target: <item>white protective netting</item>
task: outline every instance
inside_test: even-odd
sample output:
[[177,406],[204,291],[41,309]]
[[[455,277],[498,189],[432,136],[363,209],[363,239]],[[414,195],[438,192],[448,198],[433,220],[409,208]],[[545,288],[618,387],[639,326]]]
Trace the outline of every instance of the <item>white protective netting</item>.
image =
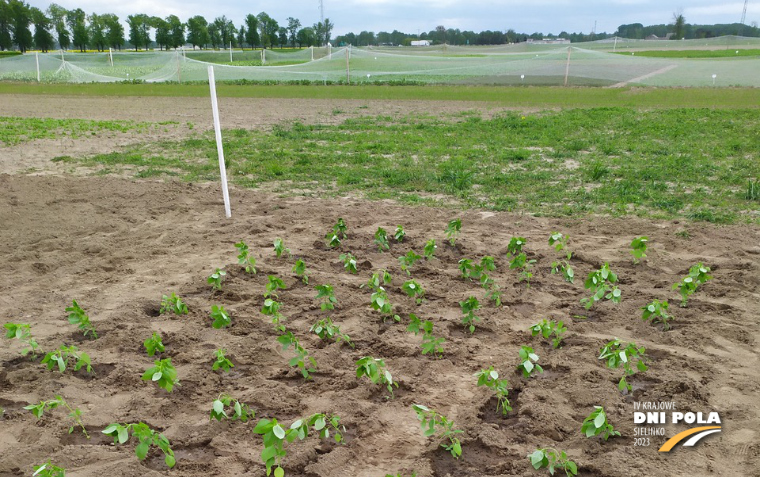
[[[644,85],[657,86],[743,86],[760,87],[760,56],[733,54],[746,49],[760,48],[760,38],[724,37],[711,39],[675,41],[614,39],[566,45],[528,44],[485,46],[382,47],[366,48],[311,48],[288,51],[234,50],[212,51],[190,50],[137,52],[38,54],[42,82],[113,82],[131,80],[150,82],[174,82],[207,81],[207,65],[214,64],[217,81],[291,82],[295,81],[330,82],[409,82],[456,84],[591,85],[596,86]],[[37,81],[36,56],[32,53],[0,59],[0,80]],[[681,50],[725,50],[729,57],[709,58],[666,58],[637,56],[635,52],[656,49]]]

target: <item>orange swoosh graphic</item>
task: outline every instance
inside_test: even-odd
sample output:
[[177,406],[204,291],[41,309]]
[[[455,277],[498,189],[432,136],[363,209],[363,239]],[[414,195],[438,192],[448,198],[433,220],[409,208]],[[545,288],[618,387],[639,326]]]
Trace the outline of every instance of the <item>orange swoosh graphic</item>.
[[668,440],[659,450],[659,452],[668,452],[676,445],[681,441],[690,435],[695,434],[702,431],[716,429],[721,429],[721,426],[703,426],[705,427],[692,428],[677,434]]

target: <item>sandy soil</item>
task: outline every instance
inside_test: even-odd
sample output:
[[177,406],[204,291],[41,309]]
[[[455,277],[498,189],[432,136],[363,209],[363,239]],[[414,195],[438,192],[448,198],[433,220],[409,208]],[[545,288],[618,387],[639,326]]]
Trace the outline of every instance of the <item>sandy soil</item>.
[[[288,476],[380,476],[416,470],[419,476],[535,475],[525,456],[539,446],[563,448],[579,465],[581,475],[723,476],[757,475],[760,376],[757,355],[760,276],[760,230],[754,227],[655,222],[633,219],[556,220],[474,211],[438,210],[356,200],[278,199],[253,191],[232,189],[233,219],[225,219],[217,186],[100,178],[0,175],[0,312],[3,322],[29,322],[42,350],[72,343],[92,355],[94,374],[54,372],[19,355],[20,343],[3,339],[0,375],[0,476],[31,475],[32,465],[51,459],[75,476],[226,475],[264,476],[260,437],[252,435],[253,424],[208,422],[211,401],[226,392],[249,404],[260,417],[275,417],[286,424],[313,412],[338,413],[347,429],[345,446],[321,442],[315,437],[288,446],[284,465]],[[652,437],[650,447],[634,447],[633,401],[675,401],[681,410],[721,412],[723,430],[692,447],[658,455],[658,446],[685,426],[669,426],[666,437]],[[315,357],[319,368],[312,381],[304,381],[287,363],[291,351],[281,351],[271,324],[259,313],[267,274],[280,275],[289,287],[280,294],[287,325]],[[463,257],[478,259],[487,253],[496,256],[495,280],[504,290],[504,307],[484,306],[475,334],[464,332],[458,302],[470,295],[484,296],[478,285],[458,279],[457,261]],[[169,437],[179,462],[168,472],[154,449],[144,463],[135,459],[133,442],[117,447],[99,431],[112,422],[147,422]],[[633,396],[622,395],[615,386],[621,371],[607,369],[597,358],[600,346],[614,337],[646,346],[651,369],[632,378]],[[462,430],[463,456],[458,462],[422,434],[410,405],[419,402],[442,411]],[[587,313],[578,303],[585,294],[579,279],[606,261],[619,274],[624,297],[621,304],[602,303]],[[139,377],[154,361],[145,355],[141,342],[159,330],[183,384],[170,394]],[[355,342],[357,348],[323,343],[308,331],[311,324],[327,314],[318,309],[312,284],[334,284],[339,307],[330,315]],[[404,319],[403,324],[384,323],[369,306],[369,291],[358,287],[378,268],[388,268],[394,276],[389,295]],[[428,292],[420,307],[399,290],[404,279],[395,257],[421,248],[430,237],[440,241],[436,259],[414,267],[412,275]],[[82,409],[92,440],[68,432],[66,413],[58,408],[37,421],[23,406],[58,394]],[[492,364],[510,380],[513,411],[502,419],[488,390],[476,387],[473,373]],[[390,401],[381,387],[356,378],[354,361],[366,355],[383,358],[401,385]],[[510,236],[525,235],[531,258],[538,260],[531,288],[517,282],[503,255]],[[549,273],[550,262],[560,255],[545,243],[553,229],[570,234],[577,279],[574,286]],[[421,338],[404,331],[409,311],[435,323],[434,333],[447,339],[442,359],[420,355]],[[698,260],[712,267],[714,279],[700,288],[683,310],[670,287]],[[325,247],[322,237],[338,217],[344,217],[350,229],[343,248],[359,258],[360,274],[344,272],[336,252]],[[595,405],[605,405],[610,421],[624,435],[606,442],[581,436],[580,425]],[[639,308],[653,299],[670,299],[675,320],[671,332],[641,321]],[[544,317],[567,322],[568,333],[561,350],[530,334],[526,328]],[[101,337],[87,341],[67,322],[64,308],[75,298],[89,313]],[[291,272],[294,259],[275,259],[270,243],[280,236],[295,255],[304,259],[310,272],[310,286],[303,285]],[[546,372],[528,380],[514,373],[521,345],[533,345]],[[392,245],[391,253],[379,253],[371,240],[376,227],[392,228],[404,224],[409,242]],[[191,312],[182,318],[157,314],[161,295],[174,291],[187,300]],[[234,242],[246,240],[258,259],[259,274],[247,277],[236,262]],[[627,250],[632,236],[650,236],[649,258],[635,267]],[[233,326],[224,330],[213,330],[208,313],[212,304],[222,304],[231,312]],[[463,219],[462,234],[455,249],[442,243],[445,223],[456,215]],[[236,367],[228,374],[210,371],[214,349],[226,347]],[[216,266],[229,272],[223,291],[214,293],[204,280]],[[692,236],[687,241],[675,233],[686,228]]]

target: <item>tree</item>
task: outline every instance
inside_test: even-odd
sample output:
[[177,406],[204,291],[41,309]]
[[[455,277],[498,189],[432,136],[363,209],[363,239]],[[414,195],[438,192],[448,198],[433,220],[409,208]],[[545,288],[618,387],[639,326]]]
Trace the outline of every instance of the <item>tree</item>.
[[261,12],[257,17],[259,21],[259,28],[261,36],[261,42],[263,47],[266,48],[267,44],[271,48],[277,40],[279,27],[278,23],[267,14],[265,12]]
[[151,17],[145,14],[137,14],[135,15],[129,15],[127,21],[130,30],[129,39],[130,43],[134,46],[136,52],[142,46],[147,50],[150,44],[151,38],[150,40]]
[[102,16],[94,13],[88,17],[89,23],[89,40],[90,44],[96,47],[98,51],[102,51],[105,49],[107,41],[105,31],[106,26]]
[[200,15],[189,18],[187,24],[187,31],[188,29],[187,41],[193,46],[194,50],[196,46],[203,48],[210,42],[207,19]]
[[218,26],[215,22],[211,22],[213,23],[208,24],[207,30],[209,39],[209,43],[210,43],[213,49],[216,49],[221,42],[221,33]]
[[685,35],[685,18],[681,9],[673,14],[674,27],[675,33],[672,39],[683,39]]
[[185,44],[185,24],[175,15],[169,15],[166,19],[166,23],[168,24],[169,32],[169,39],[168,46],[176,49]]
[[299,20],[292,17],[288,17],[287,20],[288,24],[287,28],[289,35],[290,41],[292,46],[295,47],[296,41],[296,36],[298,29],[302,26]]
[[102,17],[105,24],[106,32],[106,40],[109,47],[121,50],[121,48],[124,44],[124,29],[117,15],[113,14],[104,14]]
[[324,43],[325,44],[329,43],[331,38],[331,33],[334,27],[334,25],[330,20],[329,18],[326,18],[323,25]]
[[86,24],[86,13],[80,8],[69,11],[67,15],[67,20],[68,24],[71,29],[73,36],[72,42],[74,47],[78,47],[82,53],[84,52],[89,41],[89,37]]
[[49,30],[51,26],[51,20],[39,9],[33,6],[30,11],[35,30],[34,37],[34,43],[36,47],[44,52],[47,52],[54,47],[54,39]]
[[245,19],[246,31],[246,42],[253,48],[259,45],[261,41],[259,36],[258,25],[259,22],[257,17],[252,14],[248,14]]
[[229,20],[223,15],[222,17],[218,17],[214,20],[213,24],[219,36],[219,41],[223,47],[228,47],[232,41],[235,37],[237,32],[231,20]]
[[13,46],[12,31],[12,17],[10,7],[6,1],[7,0],[0,0],[0,51],[9,49]]
[[238,30],[237,37],[237,41],[239,46],[240,46],[243,50],[246,43],[246,35],[247,33],[244,25],[241,25],[240,29]]
[[316,42],[316,36],[314,31],[311,27],[307,27],[298,31],[297,36],[297,40],[299,44],[299,47],[307,47],[314,46]]
[[287,44],[288,40],[288,30],[284,27],[279,27],[277,31],[277,35],[278,41],[280,48],[283,48],[284,45]]
[[377,41],[374,32],[363,31],[356,37],[356,44],[359,46],[369,46],[374,45]]
[[163,47],[167,47],[167,50],[171,39],[170,34],[169,25],[167,21],[159,17],[151,17],[151,26],[155,28],[156,31],[155,36],[155,40],[160,50],[163,50]]
[[29,5],[21,0],[9,0],[8,4],[11,20],[11,27],[13,34],[12,40],[18,47],[22,53],[29,49],[33,44],[33,37],[29,27],[32,21]]
[[61,49],[68,49],[71,44],[71,36],[66,27],[66,17],[68,12],[65,8],[54,3],[49,6],[47,11],[52,21],[53,26],[55,27],[58,43]]

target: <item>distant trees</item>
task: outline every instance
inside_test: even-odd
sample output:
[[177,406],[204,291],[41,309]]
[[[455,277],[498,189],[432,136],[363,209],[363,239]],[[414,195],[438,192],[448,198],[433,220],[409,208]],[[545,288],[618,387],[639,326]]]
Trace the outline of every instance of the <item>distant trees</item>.
[[30,11],[32,21],[35,31],[33,39],[35,46],[45,52],[46,52],[53,48],[55,43],[53,36],[49,30],[51,26],[51,20],[39,9],[33,6]]
[[291,45],[295,48],[296,40],[296,36],[298,31],[301,26],[300,20],[296,19],[292,17],[288,17],[287,20],[288,24],[287,29],[289,36]]
[[681,9],[673,14],[673,24],[675,32],[672,39],[681,39],[685,38],[685,24],[686,26],[685,18]]
[[128,15],[127,22],[129,26],[129,41],[133,46],[136,51],[142,47],[143,47],[147,50],[151,41],[150,36],[150,31],[153,21],[147,14],[138,14],[136,15]]
[[86,48],[89,40],[89,36],[86,23],[86,13],[80,8],[69,11],[67,14],[67,22],[72,34],[72,42],[74,47],[78,48],[83,52]]
[[261,44],[259,32],[258,18],[252,14],[248,14],[245,18],[246,33],[245,37],[246,41],[252,48]]
[[190,18],[187,23],[187,42],[191,44],[193,48],[197,47],[204,48],[210,43],[210,36],[208,30],[208,21],[202,16],[198,15]]

